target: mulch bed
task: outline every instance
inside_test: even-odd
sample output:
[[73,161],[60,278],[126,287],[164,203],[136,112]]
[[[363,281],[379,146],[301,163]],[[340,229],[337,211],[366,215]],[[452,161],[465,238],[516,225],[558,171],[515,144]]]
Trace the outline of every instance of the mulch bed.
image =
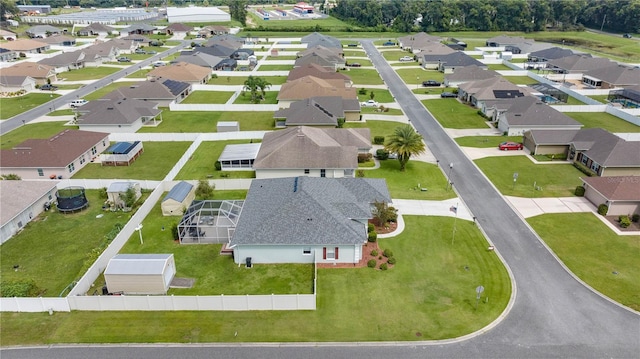
[[626,228],[622,228],[618,220],[618,216],[614,216],[605,216],[606,219],[611,223],[619,230],[623,232],[640,231],[640,222],[631,222],[630,226]]

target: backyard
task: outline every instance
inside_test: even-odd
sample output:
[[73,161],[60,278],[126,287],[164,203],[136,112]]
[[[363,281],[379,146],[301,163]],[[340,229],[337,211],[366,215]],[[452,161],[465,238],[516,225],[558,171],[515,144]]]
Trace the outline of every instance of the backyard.
[[579,113],[565,113],[566,115],[583,124],[585,128],[601,128],[613,133],[626,132],[640,132],[640,126],[633,124],[607,113],[601,112],[597,113],[591,112],[581,112]]
[[148,132],[159,133],[196,133],[217,132],[217,122],[222,121],[238,121],[242,131],[258,131],[273,130],[275,125],[273,117],[273,112],[217,112],[195,111],[163,111],[162,116],[162,123],[156,127],[143,127],[137,133],[144,133]]
[[[212,85],[244,85],[249,76],[227,76],[221,75],[216,77],[213,77],[206,83]],[[258,76],[265,80],[273,85],[280,85],[286,82],[287,76]]]
[[[278,102],[277,97],[280,92],[274,91],[265,91],[264,99],[260,100],[259,104],[277,104]],[[236,99],[233,103],[237,105],[240,104],[253,104],[251,97],[251,92],[243,91]],[[258,94],[261,95],[259,91],[258,90]]]
[[241,144],[253,142],[260,142],[260,140],[236,140],[232,141],[203,141],[177,175],[175,180],[191,180],[229,178],[255,178],[255,171],[219,171],[215,169],[215,163],[223,152],[225,146],[231,144]]
[[443,127],[447,128],[462,129],[485,128],[490,128],[486,120],[477,113],[478,109],[461,103],[456,99],[439,99],[435,100],[427,100],[421,101],[428,110]]
[[224,104],[230,99],[234,92],[208,91],[193,91],[180,103],[185,104]]
[[0,98],[0,120],[4,120],[13,117],[52,100],[60,96],[56,94],[35,93],[31,93],[22,96],[9,98]]
[[376,69],[362,69],[352,68],[348,71],[342,71],[342,73],[350,77],[355,87],[361,87],[358,85],[380,85],[384,84],[381,78],[378,73]]

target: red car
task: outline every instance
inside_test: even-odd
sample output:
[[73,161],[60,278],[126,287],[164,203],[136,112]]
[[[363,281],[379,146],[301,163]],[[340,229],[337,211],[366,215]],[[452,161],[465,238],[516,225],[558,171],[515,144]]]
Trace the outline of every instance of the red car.
[[510,142],[501,142],[499,146],[499,150],[521,150],[523,149],[523,145],[522,143]]

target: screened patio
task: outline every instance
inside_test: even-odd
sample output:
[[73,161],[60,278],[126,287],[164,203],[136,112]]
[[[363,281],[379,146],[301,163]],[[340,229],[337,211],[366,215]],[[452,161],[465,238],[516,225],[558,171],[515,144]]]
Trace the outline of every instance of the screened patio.
[[228,243],[234,231],[243,207],[244,200],[205,200],[203,201],[194,201],[190,207],[188,208],[178,226],[178,231],[179,239],[181,244],[197,244]]

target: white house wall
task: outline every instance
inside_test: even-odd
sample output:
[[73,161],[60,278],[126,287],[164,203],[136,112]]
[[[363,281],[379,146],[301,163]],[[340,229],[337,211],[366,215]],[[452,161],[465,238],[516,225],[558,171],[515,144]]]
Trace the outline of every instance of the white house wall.
[[54,187],[31,205],[25,209],[15,217],[4,225],[0,230],[1,236],[1,244],[7,241],[31,221],[44,211],[44,207],[45,203],[56,200],[55,193],[58,188]]
[[[247,257],[252,257],[252,263],[259,264],[292,263],[313,263],[315,259],[319,263],[357,263],[362,257],[362,245],[348,245],[338,246],[338,260],[323,260],[323,247],[333,248],[337,245],[317,246],[291,245],[239,245],[234,248],[234,261],[238,264],[244,264]],[[308,254],[303,253],[304,248],[310,249],[312,253]],[[355,259],[356,247],[358,247],[358,257]]]
[[97,132],[110,133],[133,133],[138,131],[142,126],[141,120],[139,120],[130,125],[85,125],[79,124],[79,129],[81,130]]
[[[309,174],[305,174],[303,169],[256,169],[256,179],[272,178],[295,177],[299,176],[316,177],[320,177],[320,169],[310,169]],[[325,177],[330,178],[340,178],[345,177],[345,169],[326,169]]]

